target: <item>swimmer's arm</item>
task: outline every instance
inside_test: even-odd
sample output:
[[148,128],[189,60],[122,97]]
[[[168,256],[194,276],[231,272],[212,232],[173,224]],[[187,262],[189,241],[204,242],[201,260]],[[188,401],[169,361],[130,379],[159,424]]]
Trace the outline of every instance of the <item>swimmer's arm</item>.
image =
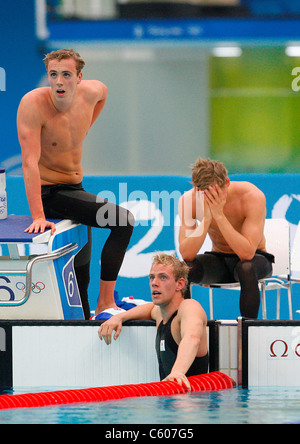
[[55,224],[46,221],[41,196],[41,185],[40,174],[38,165],[41,154],[41,123],[39,119],[39,113],[35,105],[29,97],[25,96],[22,100],[19,107],[17,117],[17,124],[19,141],[21,146],[23,166],[24,179],[27,197],[33,221],[33,224],[24,231],[29,232],[44,232],[46,228],[51,228],[52,234],[55,232]]
[[186,261],[193,261],[201,248],[206,238],[211,221],[211,215],[209,209],[206,207],[204,210],[204,215],[201,221],[200,225],[198,225],[197,220],[193,219],[192,212],[191,203],[186,199],[184,194],[179,201],[179,215],[181,223],[179,234],[179,249],[183,259]]
[[242,227],[241,233],[236,231],[225,217],[221,218],[218,223],[218,226],[225,240],[232,249],[239,257],[241,261],[252,260],[261,241],[263,236],[265,217],[265,213],[259,210],[259,204],[258,206],[253,208],[253,213],[246,217]]
[[170,374],[164,379],[166,380],[177,381],[180,385],[185,384],[190,390],[190,384],[185,375],[193,363],[198,353],[205,327],[206,329],[207,319],[204,310],[198,302],[193,300],[186,300],[181,305],[179,309],[178,314],[180,325],[180,332],[181,340],[178,348],[177,357]]
[[240,232],[235,229],[223,213],[222,198],[222,190],[216,185],[215,187],[211,187],[212,189],[207,191],[207,196],[210,201],[210,205],[211,211],[221,233],[227,243],[231,248],[239,257],[241,261],[252,260],[260,242],[261,242],[263,235],[266,212],[266,200],[264,194],[259,190],[252,191],[245,195],[243,203],[245,218]]
[[115,331],[114,340],[118,338],[122,330],[122,326],[124,322],[131,320],[155,320],[156,316],[157,306],[156,308],[152,302],[148,304],[140,305],[125,312],[112,317],[101,325],[98,331],[99,338],[104,340],[107,345],[111,345],[112,335],[113,331]]
[[94,89],[95,94],[97,98],[97,102],[95,106],[91,124],[91,126],[93,125],[101,113],[106,103],[108,93],[108,89],[104,83],[97,81],[91,81],[92,86]]

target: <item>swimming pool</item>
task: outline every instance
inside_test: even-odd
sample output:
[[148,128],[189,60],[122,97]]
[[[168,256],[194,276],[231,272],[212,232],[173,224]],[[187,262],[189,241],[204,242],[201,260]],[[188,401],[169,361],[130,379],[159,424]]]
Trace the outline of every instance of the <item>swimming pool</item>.
[[[197,424],[275,424],[300,422],[300,388],[269,387],[261,388],[236,389],[212,392],[195,393],[164,397],[134,398],[90,404],[75,404],[66,406],[0,411],[0,424],[102,424],[106,425],[129,424],[153,424],[157,425],[174,424],[192,425]],[[29,393],[28,388],[14,393]]]

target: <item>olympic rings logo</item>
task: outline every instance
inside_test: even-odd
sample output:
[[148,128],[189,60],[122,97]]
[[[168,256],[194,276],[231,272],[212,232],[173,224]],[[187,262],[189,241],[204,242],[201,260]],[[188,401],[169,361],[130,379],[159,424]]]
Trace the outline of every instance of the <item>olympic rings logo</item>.
[[[37,282],[35,285],[33,282],[32,287],[32,292],[36,294],[40,294],[46,288],[45,284],[41,282]],[[23,282],[19,282],[16,284],[16,288],[21,291],[25,294],[26,290],[26,287],[24,283]]]

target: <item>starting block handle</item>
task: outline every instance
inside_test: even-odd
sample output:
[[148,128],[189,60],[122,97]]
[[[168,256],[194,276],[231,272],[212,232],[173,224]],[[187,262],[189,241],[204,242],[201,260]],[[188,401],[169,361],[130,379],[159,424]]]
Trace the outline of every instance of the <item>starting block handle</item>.
[[[32,271],[33,267],[36,263],[49,261],[58,259],[72,252],[78,248],[78,243],[73,243],[75,244],[70,244],[66,246],[56,250],[51,253],[43,255],[38,256],[32,259],[27,263],[26,272],[26,290],[24,297],[18,301],[14,301],[0,302],[0,307],[18,307],[24,305],[28,300],[31,294],[32,282]],[[16,274],[24,274],[25,272],[21,271],[22,272],[16,272]]]

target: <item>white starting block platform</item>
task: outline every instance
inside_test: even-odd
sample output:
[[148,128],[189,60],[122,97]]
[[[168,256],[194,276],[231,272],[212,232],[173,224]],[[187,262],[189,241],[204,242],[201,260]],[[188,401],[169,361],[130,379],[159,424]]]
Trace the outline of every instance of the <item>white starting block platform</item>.
[[[87,227],[68,220],[52,220],[56,225],[56,231],[53,236],[49,229],[45,233],[31,234],[23,232],[32,222],[32,218],[28,216],[19,216],[11,215],[6,219],[0,221],[0,244],[3,250],[6,245],[8,249],[8,256],[0,256],[0,320],[83,320],[84,316],[78,287],[74,269],[74,257],[84,246],[88,240]],[[30,250],[38,250],[39,254],[25,255],[26,245],[37,246]]]

